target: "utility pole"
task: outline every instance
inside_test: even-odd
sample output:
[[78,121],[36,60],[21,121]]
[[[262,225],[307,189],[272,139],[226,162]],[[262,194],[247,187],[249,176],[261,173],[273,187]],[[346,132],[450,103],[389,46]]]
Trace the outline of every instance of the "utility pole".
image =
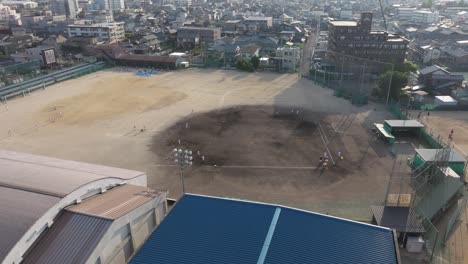
[[390,94],[391,87],[394,71],[394,64],[392,64],[391,74],[391,78],[389,82],[388,93],[387,92],[386,106],[388,106]]

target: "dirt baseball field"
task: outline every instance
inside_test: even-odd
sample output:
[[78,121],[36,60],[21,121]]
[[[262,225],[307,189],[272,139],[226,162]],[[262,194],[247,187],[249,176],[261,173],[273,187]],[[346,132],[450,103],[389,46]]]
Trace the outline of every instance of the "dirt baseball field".
[[387,146],[376,140],[369,132],[373,123],[390,117],[384,109],[371,104],[364,107],[355,107],[345,100],[334,96],[331,90],[315,86],[312,82],[290,74],[258,73],[251,74],[233,71],[191,69],[186,71],[162,72],[150,77],[138,77],[131,71],[118,68],[99,72],[51,86],[24,97],[14,99],[0,106],[0,148],[143,171],[147,172],[149,185],[155,188],[168,189],[171,197],[178,198],[182,191],[182,183],[178,168],[174,164],[171,150],[178,147],[192,149],[194,157],[194,166],[183,171],[186,192],[271,202],[361,220],[370,220],[369,206],[383,201],[393,159]]

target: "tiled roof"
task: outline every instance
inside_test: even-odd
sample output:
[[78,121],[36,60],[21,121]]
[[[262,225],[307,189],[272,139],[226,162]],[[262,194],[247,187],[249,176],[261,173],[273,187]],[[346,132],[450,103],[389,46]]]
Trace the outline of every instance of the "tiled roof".
[[318,263],[322,264],[333,263],[363,264],[370,263],[398,263],[397,247],[394,243],[393,232],[389,229],[305,211],[273,205],[228,199],[186,194],[175,206],[165,219],[130,262],[132,264],[144,264],[148,263],[169,264],[189,263],[194,264],[234,264],[267,263],[271,264],[306,263]]

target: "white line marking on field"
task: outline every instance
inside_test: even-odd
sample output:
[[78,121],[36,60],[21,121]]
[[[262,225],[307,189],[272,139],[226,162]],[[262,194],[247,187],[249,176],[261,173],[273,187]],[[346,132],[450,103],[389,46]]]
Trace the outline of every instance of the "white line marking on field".
[[322,131],[322,126],[321,128],[320,122],[317,122],[319,129],[319,130],[322,140],[323,141],[330,158],[333,164],[335,164],[335,162],[328,147],[328,143],[329,143],[328,139],[326,137],[325,131]]
[[221,109],[224,105],[226,96],[227,96],[232,93],[240,90],[251,88],[252,87],[246,86],[248,87],[241,87],[228,91],[222,95],[222,96],[219,103],[219,108]]
[[[292,166],[252,166],[232,165],[228,165],[224,166],[215,166],[218,168],[229,168],[250,169],[268,169],[289,170],[314,170],[318,168],[314,166],[296,166],[298,167]],[[175,167],[178,165],[164,164],[154,164],[150,166],[157,167]],[[213,165],[202,165],[202,167],[216,167]]]
[[341,126],[342,123],[336,123],[332,122],[331,125],[333,128],[335,132],[340,133],[344,133],[345,131],[337,129]]

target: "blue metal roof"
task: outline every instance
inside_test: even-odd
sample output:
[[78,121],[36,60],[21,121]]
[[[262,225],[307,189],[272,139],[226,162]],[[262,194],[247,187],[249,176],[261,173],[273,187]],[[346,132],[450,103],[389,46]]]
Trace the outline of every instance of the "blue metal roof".
[[321,263],[357,263],[361,264],[372,263],[398,263],[392,231],[390,229],[280,206],[244,201],[187,194],[183,196],[156,230],[132,259],[129,264],[176,264],[180,263],[203,264],[232,264]]

